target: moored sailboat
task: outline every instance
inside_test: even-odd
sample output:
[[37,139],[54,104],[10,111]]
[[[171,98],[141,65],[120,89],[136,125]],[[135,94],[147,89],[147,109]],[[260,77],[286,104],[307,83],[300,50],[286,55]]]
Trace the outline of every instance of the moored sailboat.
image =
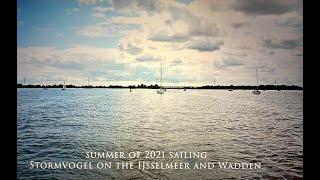
[[64,82],[62,89],[63,90],[67,89],[66,88],[65,81]]
[[260,95],[261,93],[258,89],[258,77],[257,68],[256,70],[256,75],[257,81],[256,90],[252,91],[252,93],[256,95]]
[[165,91],[164,90],[162,86],[162,64],[161,67],[161,74],[160,85],[160,89],[157,90],[157,94],[164,94]]

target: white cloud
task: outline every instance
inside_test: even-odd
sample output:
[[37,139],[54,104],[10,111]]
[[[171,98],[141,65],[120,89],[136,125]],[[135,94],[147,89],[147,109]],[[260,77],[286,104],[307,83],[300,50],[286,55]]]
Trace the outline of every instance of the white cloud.
[[[27,67],[35,69],[38,67],[31,62],[39,63],[46,58],[46,63],[50,64],[50,71],[68,69],[74,64],[73,74],[82,73],[78,69],[89,67],[94,71],[94,63],[98,64],[107,62],[114,65],[122,64],[124,69],[120,70],[113,70],[118,75],[111,78],[119,83],[151,81],[150,74],[158,77],[159,65],[163,63],[165,83],[190,84],[201,85],[212,82],[212,75],[215,75],[218,84],[254,84],[255,67],[259,67],[263,79],[262,83],[270,83],[276,79],[280,84],[289,79],[297,84],[302,84],[302,23],[302,15],[300,11],[300,1],[292,0],[293,3],[285,1],[258,1],[246,5],[246,0],[195,0],[188,4],[184,4],[177,1],[129,0],[114,0],[111,7],[96,6],[92,8],[93,21],[91,25],[81,28],[76,31],[78,35],[90,38],[119,37],[118,48],[110,50],[97,48],[74,47],[63,50],[46,48],[33,53],[21,55],[20,59],[31,63]],[[104,71],[102,67],[95,67],[97,73],[96,77],[101,78]],[[60,63],[56,66],[48,59],[58,58]],[[83,1],[80,3],[95,4],[97,0]],[[113,17],[106,16],[112,11]],[[27,52],[36,51],[32,47]],[[113,54],[116,58],[107,59]],[[26,70],[19,69],[26,74]]]
[[107,78],[108,73],[118,71],[117,66],[122,66],[118,63],[119,55],[119,49],[98,48],[90,46],[74,46],[66,49],[60,49],[52,47],[26,47],[17,49],[17,58],[18,78],[26,77],[29,79],[39,80],[45,78],[53,80],[57,80],[67,78],[69,82],[78,83],[76,84],[82,83],[86,78],[84,77],[89,77],[93,79],[103,77]]
[[91,25],[86,27],[80,28],[82,29],[77,30],[77,34],[82,36],[91,37],[89,38],[108,37],[118,37],[125,34],[130,31],[133,30],[138,29],[138,27],[134,25],[130,24],[126,24],[108,23],[97,23],[99,24]]
[[109,11],[113,11],[115,10],[111,7],[106,7],[99,6],[92,8],[93,12],[98,13],[105,13]]
[[140,40],[135,39],[134,41],[126,41],[120,42],[119,47],[120,50],[123,51],[127,52],[134,55],[138,54],[142,52],[143,52],[143,47],[139,41]]
[[107,18],[106,13],[109,12],[113,11],[115,10],[111,7],[106,7],[98,6],[93,8],[92,9],[93,13],[92,16],[96,18],[105,19]]
[[159,56],[154,56],[150,54],[144,54],[146,55],[138,56],[136,59],[137,61],[144,62],[160,61],[161,61],[161,57]]
[[200,51],[214,51],[219,50],[222,45],[224,44],[223,41],[219,40],[215,40],[201,39],[203,40],[198,40],[190,41],[186,44],[186,48],[194,49]]
[[302,0],[280,0],[282,1],[276,0],[267,0],[269,1],[263,0],[253,0],[255,1],[249,0],[236,0],[232,5],[232,6],[235,10],[240,11],[247,14],[256,15],[265,15],[274,14],[279,15],[277,14],[282,14],[295,10],[297,10],[297,8],[302,8]]
[[101,26],[96,26],[92,25],[94,26],[89,26],[79,30],[76,32],[80,35],[85,36],[93,38],[98,37],[108,36],[109,34],[105,28]]

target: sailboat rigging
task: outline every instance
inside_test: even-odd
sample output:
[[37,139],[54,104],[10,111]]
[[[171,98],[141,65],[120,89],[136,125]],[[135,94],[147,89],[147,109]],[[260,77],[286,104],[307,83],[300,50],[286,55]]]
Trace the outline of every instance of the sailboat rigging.
[[257,85],[256,86],[256,91],[255,89],[252,93],[256,95],[262,94],[261,93],[258,89],[258,77],[257,68],[256,70],[256,81]]
[[161,73],[160,85],[160,89],[157,90],[157,94],[164,94],[165,91],[164,90],[162,86],[162,63],[161,65],[161,69],[160,73]]
[[62,89],[63,90],[67,89],[66,88],[65,81],[64,82]]
[[90,85],[89,76],[88,78],[87,82],[88,80],[87,88],[92,89],[92,86]]

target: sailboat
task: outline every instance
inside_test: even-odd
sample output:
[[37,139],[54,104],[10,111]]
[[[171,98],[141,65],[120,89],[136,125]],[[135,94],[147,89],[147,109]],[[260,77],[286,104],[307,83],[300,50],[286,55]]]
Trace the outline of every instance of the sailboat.
[[275,79],[275,86],[277,89],[277,91],[280,91],[280,89],[281,88],[277,87],[277,83]]
[[157,94],[164,94],[165,91],[164,90],[162,87],[162,64],[161,67],[161,76],[160,85],[160,89],[157,90]]
[[62,89],[63,90],[67,89],[66,88],[65,81],[64,82]]
[[260,95],[261,93],[258,89],[258,75],[257,70],[256,68],[256,73],[257,83],[256,87],[257,89],[252,92],[252,93],[256,95]]
[[91,87],[89,81],[89,76],[88,79],[88,83],[87,87],[88,89],[92,89],[92,85]]
[[43,90],[47,90],[46,84],[45,86],[43,83],[42,88],[43,86]]

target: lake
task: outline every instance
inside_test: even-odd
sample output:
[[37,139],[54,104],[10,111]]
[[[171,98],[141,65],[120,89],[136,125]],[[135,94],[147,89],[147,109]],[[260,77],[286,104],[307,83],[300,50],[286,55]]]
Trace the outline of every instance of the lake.
[[[131,93],[126,89],[68,89],[64,91],[57,89],[36,89],[18,88],[17,93],[17,173],[18,179],[187,179],[215,179],[238,178],[248,179],[265,178],[274,178],[303,179],[303,91],[262,91],[260,95],[253,95],[250,90],[237,90],[233,91],[221,90],[169,90],[163,95],[156,94],[156,90],[146,89],[133,89]],[[121,152],[146,151],[185,152],[206,152],[207,158],[190,158],[172,159],[168,158],[151,160],[157,162],[168,162],[177,161],[192,164],[203,162],[234,162],[261,163],[262,169],[222,169],[217,167],[212,169],[182,169],[178,170],[148,169],[144,170],[138,169],[125,170],[117,169],[30,169],[30,161],[54,162],[89,161],[94,163],[100,159],[86,159],[85,152]],[[102,160],[116,162],[120,160],[129,161],[129,159],[120,159]],[[136,164],[142,159],[137,158],[130,160]]]

